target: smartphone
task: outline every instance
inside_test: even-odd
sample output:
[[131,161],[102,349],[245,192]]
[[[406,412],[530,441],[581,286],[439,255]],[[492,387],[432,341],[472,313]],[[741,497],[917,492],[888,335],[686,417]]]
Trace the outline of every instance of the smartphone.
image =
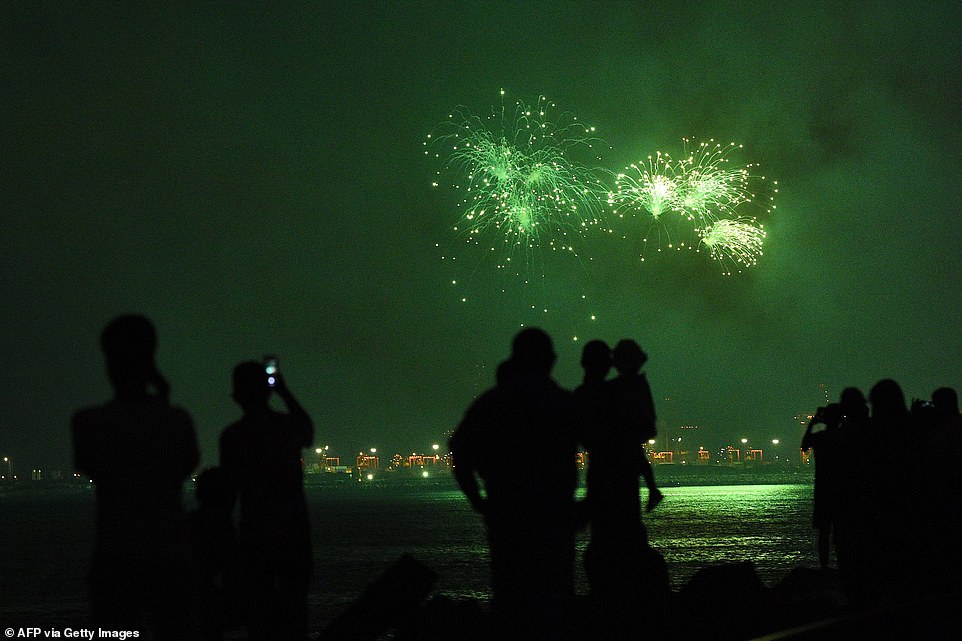
[[268,384],[272,388],[276,386],[277,382],[276,376],[279,370],[279,359],[275,356],[264,356],[264,366]]

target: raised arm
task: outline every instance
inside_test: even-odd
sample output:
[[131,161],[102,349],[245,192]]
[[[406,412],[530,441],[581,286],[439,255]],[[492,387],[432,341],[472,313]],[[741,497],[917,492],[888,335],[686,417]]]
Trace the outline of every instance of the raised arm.
[[312,419],[293,395],[280,375],[275,374],[276,384],[274,390],[284,403],[289,414],[298,428],[298,441],[302,447],[308,447],[313,443],[314,437],[314,427]]

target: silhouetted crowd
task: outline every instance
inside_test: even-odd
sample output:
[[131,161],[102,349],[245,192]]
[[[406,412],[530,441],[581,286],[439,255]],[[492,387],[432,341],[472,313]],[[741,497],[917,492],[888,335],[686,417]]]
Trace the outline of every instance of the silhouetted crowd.
[[[220,467],[207,469],[197,479],[198,510],[185,515],[181,489],[200,461],[191,415],[169,403],[169,386],[156,367],[157,334],[148,318],[130,315],[117,318],[106,326],[100,340],[115,398],[74,414],[72,432],[76,468],[96,482],[97,532],[89,579],[92,623],[102,629],[137,630],[149,639],[223,639],[226,632],[243,625],[249,640],[304,640],[307,636],[307,598],[312,562],[308,515],[304,493],[301,449],[313,443],[314,425],[275,369],[251,360],[233,370],[232,393],[243,414],[220,435]],[[646,511],[652,511],[662,499],[643,445],[657,434],[655,405],[643,367],[648,357],[634,340],[622,340],[612,349],[600,340],[587,343],[582,353],[583,383],[573,392],[561,388],[550,376],[557,358],[549,335],[533,327],[516,334],[509,357],[497,368],[496,383],[469,407],[450,441],[455,478],[470,504],[484,519],[489,543],[492,593],[490,633],[477,638],[556,641],[581,636],[611,640],[638,636],[639,606],[655,613],[669,604],[668,571],[663,557],[649,546],[639,493],[642,479],[648,488]],[[815,451],[814,515],[821,566],[828,568],[833,540],[839,570],[851,599],[866,607],[927,592],[958,589],[962,572],[962,470],[955,459],[962,450],[962,420],[955,391],[945,387],[908,407],[897,383],[883,379],[871,389],[868,402],[857,388],[845,389],[839,401],[818,410],[803,436],[802,449]],[[591,530],[583,561],[590,588],[587,608],[575,606],[575,533],[586,526]],[[585,499],[577,502],[576,453],[583,447],[589,455]],[[501,453],[506,441],[529,458],[526,465],[517,466]],[[413,577],[410,558],[394,574]],[[286,405],[285,413],[271,408],[274,395]],[[352,638],[349,631],[330,638]]]
[[[181,489],[200,461],[197,439],[190,414],[169,404],[169,386],[154,364],[158,340],[152,323],[140,315],[115,318],[104,330],[100,340],[115,397],[103,405],[78,411],[71,422],[75,465],[95,482],[97,531],[89,578],[92,623],[101,629],[135,631],[154,640],[222,639],[226,631],[243,623],[251,640],[304,640],[307,634],[307,596],[312,565],[308,515],[303,488],[301,449],[313,443],[313,423],[276,371],[269,378],[262,363],[242,362],[233,371],[233,397],[242,410],[242,417],[224,429],[220,441],[220,466],[204,471],[197,479],[198,510],[185,516]],[[288,412],[276,412],[268,403],[274,394],[284,402]],[[235,503],[240,506],[236,525],[233,518]]]
[[833,539],[837,565],[852,599],[866,607],[960,587],[962,580],[962,473],[957,457],[962,450],[962,423],[956,391],[947,387],[936,390],[929,401],[915,400],[908,407],[901,387],[892,379],[884,379],[873,386],[867,402],[860,389],[846,388],[838,401],[819,409],[811,420],[802,441],[802,451],[814,450],[815,474],[813,524],[818,531],[818,548],[821,567],[828,567]]

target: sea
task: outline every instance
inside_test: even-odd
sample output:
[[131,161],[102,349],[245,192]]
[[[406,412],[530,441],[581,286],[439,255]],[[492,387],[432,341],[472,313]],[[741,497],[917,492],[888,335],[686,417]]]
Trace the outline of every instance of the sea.
[[[314,482],[308,477],[307,494],[312,521],[313,578],[309,601],[312,629],[321,630],[402,554],[409,554],[439,575],[434,591],[453,599],[489,600],[490,595],[487,552],[482,521],[471,509],[448,474],[427,478],[377,479],[373,482]],[[680,466],[656,466],[655,470],[666,497],[654,512],[643,516],[651,543],[667,560],[672,588],[679,589],[703,566],[751,560],[764,584],[774,585],[795,567],[817,567],[814,531],[811,527],[812,481],[810,469],[684,468]],[[94,495],[91,487],[81,485],[36,487],[0,488],[0,626],[77,627],[87,624],[86,576],[94,534]],[[586,532],[578,537],[577,590],[588,591],[579,556],[588,542]],[[193,507],[192,488],[186,487],[186,505]]]

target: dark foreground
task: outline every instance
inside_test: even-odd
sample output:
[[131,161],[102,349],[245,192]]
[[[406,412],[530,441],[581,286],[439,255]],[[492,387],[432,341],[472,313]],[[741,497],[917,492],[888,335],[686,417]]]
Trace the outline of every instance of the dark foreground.
[[[589,597],[578,597],[571,623],[570,639],[606,640],[613,639],[650,639],[668,641],[711,639],[722,641],[819,641],[833,639],[933,639],[956,638],[962,625],[962,609],[957,608],[962,592],[914,595],[884,600],[871,608],[856,607],[847,597],[836,571],[797,568],[770,589],[763,586],[751,561],[706,568],[696,574],[682,589],[640,604],[618,621],[599,620],[597,607]],[[431,591],[436,576],[430,569],[405,554],[319,635],[322,641],[372,641],[389,638],[398,641],[496,641],[508,638],[480,603],[473,600],[456,600]]]
[[[627,622],[640,638],[684,639],[689,638],[747,639],[835,617],[851,622],[854,611],[834,573],[810,569],[817,565],[811,526],[811,485],[808,471],[737,470],[673,471],[661,467],[659,476],[666,489],[666,502],[645,518],[653,545],[667,560],[672,591],[663,604],[640,603]],[[375,598],[375,607],[356,619],[383,631],[393,629],[396,639],[501,639],[490,630],[486,616],[489,582],[483,525],[448,479],[432,479],[430,483],[328,484],[308,488],[314,536],[314,575],[310,603],[315,637],[358,602],[360,594],[404,553],[418,561],[403,574],[404,599],[393,605],[389,594]],[[83,626],[87,620],[85,577],[93,531],[93,499],[91,492],[74,489],[0,493],[0,541],[0,623],[58,628]],[[591,603],[582,596],[572,626],[580,638],[592,638]],[[348,625],[353,641],[363,638],[361,624]],[[946,620],[936,612],[930,612],[918,625]],[[588,594],[580,567],[578,593]]]

